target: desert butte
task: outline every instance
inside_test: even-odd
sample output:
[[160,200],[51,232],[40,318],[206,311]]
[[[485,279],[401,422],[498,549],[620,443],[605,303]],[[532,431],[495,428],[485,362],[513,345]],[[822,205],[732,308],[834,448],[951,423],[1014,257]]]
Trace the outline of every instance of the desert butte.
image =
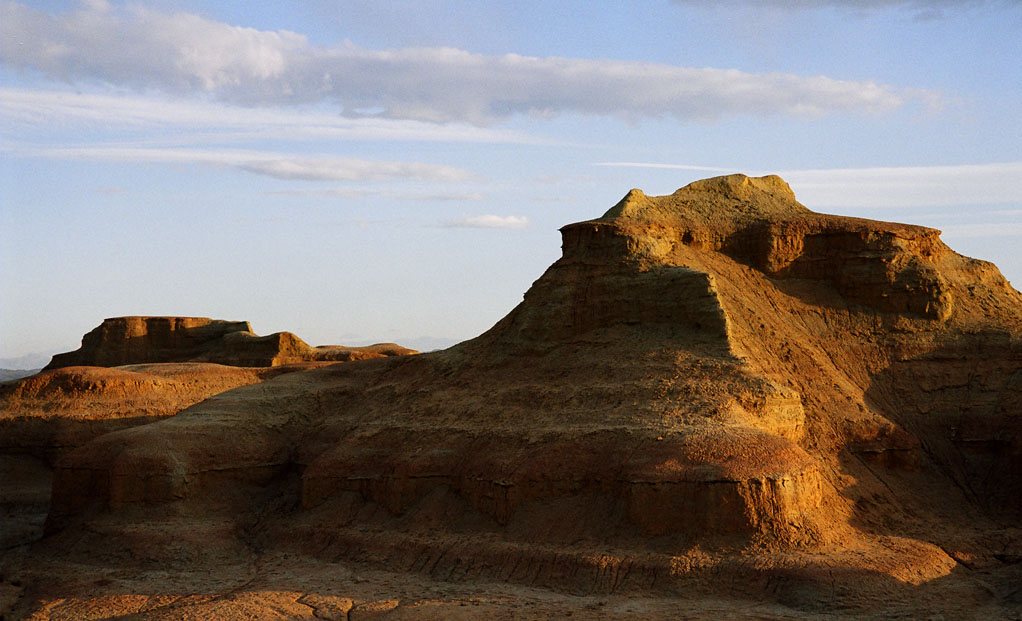
[[582,618],[911,618],[940,615],[967,618],[1014,618],[1022,612],[1022,297],[992,264],[955,254],[931,228],[819,214],[802,206],[782,178],[731,175],[696,182],[660,198],[633,190],[600,218],[563,227],[563,255],[530,288],[521,304],[483,335],[445,350],[421,355],[389,343],[369,348],[311,347],[289,333],[257,338],[244,322],[164,317],[113,317],[85,336],[81,350],[57,356],[44,373],[0,386],[4,433],[4,615],[13,618],[233,618],[408,619],[577,617]]

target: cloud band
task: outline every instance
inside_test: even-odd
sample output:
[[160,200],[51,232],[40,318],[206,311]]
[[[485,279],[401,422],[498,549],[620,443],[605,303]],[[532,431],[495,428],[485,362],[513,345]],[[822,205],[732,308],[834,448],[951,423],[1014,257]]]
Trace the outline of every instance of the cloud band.
[[750,73],[732,69],[694,68],[647,62],[476,54],[453,48],[364,49],[349,43],[328,47],[311,46],[304,36],[289,31],[264,31],[230,25],[187,13],[165,13],[138,6],[122,8],[95,2],[68,13],[53,15],[13,2],[3,2],[0,29],[0,56],[8,67],[35,70],[72,83],[97,82],[143,90],[154,89],[184,95],[200,94],[243,105],[282,105],[329,102],[339,105],[348,116],[371,110],[385,117],[437,122],[462,121],[482,125],[516,114],[545,116],[566,112],[636,119],[662,117],[702,121],[740,115],[809,117],[838,113],[878,113],[900,107],[910,95],[884,84],[781,73]]

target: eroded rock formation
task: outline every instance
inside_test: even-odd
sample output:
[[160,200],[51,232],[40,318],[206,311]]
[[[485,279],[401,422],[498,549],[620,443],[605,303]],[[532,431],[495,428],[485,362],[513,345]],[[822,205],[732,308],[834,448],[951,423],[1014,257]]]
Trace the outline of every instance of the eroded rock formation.
[[233,390],[164,421],[100,437],[68,455],[57,465],[48,528],[55,542],[137,549],[146,536],[148,554],[166,564],[179,558],[197,523],[217,523],[220,548],[304,553],[332,563],[359,561],[454,581],[505,581],[585,593],[705,594],[773,600],[803,612],[840,609],[881,614],[926,610],[1002,615],[1019,607],[1022,498],[1022,298],[992,265],[951,252],[934,229],[817,214],[800,205],[781,178],[734,175],[693,183],[668,196],[649,197],[635,189],[601,218],[563,227],[563,256],[533,285],[519,306],[482,336],[441,352],[328,367]]
[[206,363],[154,363],[106,368],[93,366],[67,367],[42,372],[34,376],[0,386],[0,405],[4,413],[0,416],[0,454],[26,454],[54,463],[64,451],[86,443],[98,435],[167,417],[217,394],[237,387],[260,382],[285,373],[310,368],[304,365],[269,368],[245,368]]
[[28,378],[0,385],[0,473],[3,483],[0,487],[0,544],[4,548],[38,539],[49,507],[52,467],[64,453],[108,433],[150,423],[173,415],[221,392],[306,368],[311,364],[269,368],[240,368],[207,363],[169,363],[125,366],[114,368],[90,367],[66,367],[43,372]]
[[79,350],[55,355],[46,370],[72,366],[93,366],[110,367],[134,364],[179,362],[208,362],[241,367],[270,367],[312,361],[344,361],[418,353],[391,342],[362,347],[325,346],[312,347],[290,332],[280,332],[261,337],[254,334],[248,322],[216,320],[198,317],[152,317],[131,316],[105,319],[102,324],[85,335]]
[[248,323],[184,317],[122,317],[107,320],[84,336],[81,349],[56,356],[46,370],[33,376],[0,384],[0,472],[4,483],[0,492],[0,546],[5,548],[38,539],[49,507],[52,467],[67,452],[105,434],[156,422],[225,391],[335,362],[418,353],[390,343],[364,347],[310,347],[288,331],[260,338],[252,333]]

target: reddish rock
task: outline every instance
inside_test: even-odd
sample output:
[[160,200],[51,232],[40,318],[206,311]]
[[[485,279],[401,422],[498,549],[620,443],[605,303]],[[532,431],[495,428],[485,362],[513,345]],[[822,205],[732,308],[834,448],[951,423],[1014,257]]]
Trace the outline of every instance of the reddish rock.
[[290,332],[281,332],[262,337],[253,334],[249,322],[238,322],[196,317],[146,317],[132,316],[105,319],[102,324],[85,335],[79,350],[55,355],[46,370],[70,366],[93,366],[110,367],[133,364],[181,362],[205,362],[244,367],[268,367],[312,361],[342,361],[419,353],[392,343],[385,343],[362,347],[325,346],[312,347]]
[[[723,598],[771,600],[807,613],[846,610],[859,615],[897,616],[906,610],[1005,616],[1016,608],[1022,489],[1016,474],[1022,466],[1022,298],[990,264],[960,256],[945,246],[934,229],[816,214],[798,203],[783,180],[735,175],[696,182],[667,197],[648,197],[635,189],[601,218],[563,227],[563,256],[528,290],[522,303],[485,334],[441,352],[327,367],[229,391],[161,422],[105,435],[66,455],[56,468],[48,532],[85,550],[106,546],[140,550],[160,569],[186,556],[193,526],[215,524],[226,532],[216,550],[247,544],[257,555],[301,553],[332,563],[361,563],[448,580],[517,583],[585,593],[708,594]],[[967,573],[984,571],[981,589]]]

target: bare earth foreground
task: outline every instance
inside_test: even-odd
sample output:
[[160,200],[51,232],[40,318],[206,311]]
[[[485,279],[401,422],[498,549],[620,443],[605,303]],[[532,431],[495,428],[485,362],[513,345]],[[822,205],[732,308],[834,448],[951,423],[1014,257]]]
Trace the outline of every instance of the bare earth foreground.
[[0,386],[3,464],[3,611],[6,619],[146,618],[497,619],[569,616],[576,618],[1022,618],[1022,298],[992,265],[951,252],[934,229],[817,214],[801,206],[781,178],[734,175],[696,182],[667,197],[648,197],[636,189],[600,218],[563,227],[563,255],[528,291],[523,302],[486,334],[443,351],[417,355],[393,345],[359,356],[279,337],[254,337],[246,325],[189,318],[121,318],[87,335],[81,350],[55,357],[51,371]]

